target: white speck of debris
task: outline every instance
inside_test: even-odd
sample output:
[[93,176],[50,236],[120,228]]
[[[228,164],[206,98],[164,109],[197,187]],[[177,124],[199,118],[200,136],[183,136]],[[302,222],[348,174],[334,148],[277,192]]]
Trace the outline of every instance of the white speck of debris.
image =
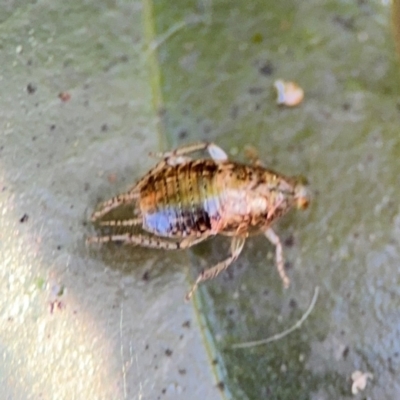
[[291,107],[295,106],[301,103],[304,97],[304,90],[298,85],[294,82],[286,81],[279,79],[274,82],[274,86],[277,92],[277,105],[285,105]]
[[365,372],[359,371],[357,370],[352,373],[351,378],[353,381],[351,390],[353,395],[356,395],[359,391],[363,391],[365,388],[367,384],[368,379],[373,379],[373,375],[369,372]]
[[21,45],[18,45],[16,48],[16,53],[19,54],[22,52],[22,48],[23,49]]

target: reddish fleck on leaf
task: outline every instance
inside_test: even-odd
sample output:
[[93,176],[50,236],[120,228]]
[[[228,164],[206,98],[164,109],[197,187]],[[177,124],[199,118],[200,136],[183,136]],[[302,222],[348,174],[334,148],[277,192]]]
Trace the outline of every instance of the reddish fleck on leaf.
[[66,102],[68,102],[69,101],[71,97],[70,93],[66,92],[60,92],[58,96],[61,100],[61,101]]

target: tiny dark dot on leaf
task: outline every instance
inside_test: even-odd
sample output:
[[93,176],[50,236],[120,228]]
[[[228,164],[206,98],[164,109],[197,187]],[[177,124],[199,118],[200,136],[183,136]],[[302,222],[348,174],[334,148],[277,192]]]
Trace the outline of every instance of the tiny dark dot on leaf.
[[219,381],[221,382],[218,382],[216,386],[217,386],[217,387],[220,391],[224,391],[225,387],[225,385],[223,381]]
[[290,299],[289,303],[289,307],[292,309],[298,308],[297,307],[297,301],[294,299]]
[[142,280],[145,281],[149,281],[150,277],[150,273],[149,271],[145,271],[142,276]]
[[294,244],[294,237],[293,235],[289,235],[284,241],[284,245],[287,247],[292,247]]
[[20,219],[20,221],[19,219],[20,223],[22,223],[27,222],[29,218],[28,214],[25,213]]
[[55,130],[56,126],[57,125],[53,124],[50,126],[50,130],[53,130],[51,131]]
[[286,263],[285,261],[285,270],[289,270],[293,268],[293,264],[291,262],[287,261]]
[[169,357],[171,356],[173,352],[172,351],[171,349],[166,349],[165,351],[165,355]]
[[249,94],[255,95],[257,94],[261,94],[263,92],[263,88],[259,87],[250,87],[249,90]]
[[108,126],[105,122],[103,125],[102,123],[101,130],[103,132],[109,131],[108,130]]
[[28,94],[34,94],[36,90],[36,87],[31,83],[28,84],[26,89],[27,89]]
[[267,76],[271,75],[273,72],[273,67],[271,63],[270,62],[266,62],[264,65],[259,68],[259,71],[262,75]]
[[178,136],[180,140],[181,140],[185,139],[188,135],[188,131],[184,129],[182,130],[178,133]]
[[191,321],[187,320],[182,324],[182,327],[186,328],[190,328],[190,322]]

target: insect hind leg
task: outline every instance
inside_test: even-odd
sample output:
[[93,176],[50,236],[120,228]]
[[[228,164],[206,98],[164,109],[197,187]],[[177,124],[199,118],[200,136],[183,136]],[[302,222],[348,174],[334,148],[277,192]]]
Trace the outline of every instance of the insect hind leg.
[[130,203],[137,200],[139,196],[139,192],[131,191],[130,192],[124,193],[114,197],[109,200],[102,203],[98,211],[95,211],[92,215],[90,220],[95,221],[101,218],[109,212],[121,205]]
[[129,233],[125,234],[103,236],[95,236],[87,238],[86,242],[89,244],[97,243],[122,242],[123,244],[134,245],[150,248],[171,250],[175,250],[180,248],[179,242],[175,242],[167,240],[140,234],[132,234]]
[[232,238],[231,245],[231,254],[228,258],[212,267],[208,269],[201,272],[191,289],[187,294],[185,298],[188,302],[197,288],[200,282],[206,281],[214,278],[229,267],[239,256],[243,248],[245,241],[245,237],[237,236]]
[[142,224],[143,223],[143,219],[142,217],[139,217],[130,219],[113,220],[101,221],[98,225],[105,226],[114,226],[112,227],[118,226],[116,227],[125,226],[137,226]]

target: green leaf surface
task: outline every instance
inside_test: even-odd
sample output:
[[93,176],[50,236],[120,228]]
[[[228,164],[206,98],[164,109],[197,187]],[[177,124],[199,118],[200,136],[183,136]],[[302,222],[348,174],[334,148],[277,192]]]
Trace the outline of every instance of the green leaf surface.
[[[79,1],[41,0],[0,3],[0,267],[0,352],[0,397],[7,399],[241,399],[351,399],[352,373],[357,370],[374,374],[359,398],[398,399],[400,303],[398,276],[400,217],[398,204],[400,155],[399,116],[399,69],[391,36],[388,3],[377,1],[210,1]],[[244,160],[243,147],[253,145],[266,165],[288,175],[306,175],[315,194],[309,211],[289,213],[274,228],[284,242],[291,288],[284,290],[273,262],[273,248],[263,236],[249,239],[239,260],[214,281],[202,284],[192,304],[182,300],[196,274],[229,254],[229,239],[217,237],[186,252],[167,252],[117,246],[87,247],[84,238],[95,233],[88,220],[97,203],[126,189],[155,163],[146,153],[200,140],[216,141],[233,159]],[[275,79],[293,80],[306,90],[304,102],[295,108],[277,107],[273,85]],[[290,335],[262,346],[234,350],[233,344],[270,337],[294,325],[305,312],[318,285],[320,295],[308,319]]]

